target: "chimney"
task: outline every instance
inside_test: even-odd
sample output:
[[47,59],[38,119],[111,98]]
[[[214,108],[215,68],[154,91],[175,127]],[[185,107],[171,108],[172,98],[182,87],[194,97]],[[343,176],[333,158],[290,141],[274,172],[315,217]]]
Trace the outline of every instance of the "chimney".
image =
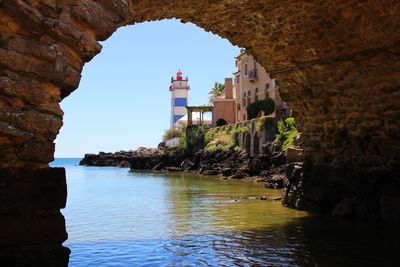
[[233,82],[232,78],[225,78],[225,99],[233,99]]

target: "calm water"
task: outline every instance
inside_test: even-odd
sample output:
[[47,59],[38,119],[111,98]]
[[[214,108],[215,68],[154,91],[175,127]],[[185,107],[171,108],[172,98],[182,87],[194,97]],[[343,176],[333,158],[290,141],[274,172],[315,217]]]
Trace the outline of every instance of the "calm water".
[[328,217],[314,216],[307,213],[284,208],[278,201],[266,200],[252,200],[234,201],[230,197],[239,196],[281,196],[281,191],[264,189],[261,185],[248,184],[236,181],[224,181],[187,174],[167,174],[147,172],[131,172],[127,169],[88,167],[77,166],[79,159],[58,159],[51,165],[65,167],[67,171],[68,195],[67,207],[63,212],[66,218],[69,239],[63,244],[71,249],[70,266],[328,266],[400,266],[399,254],[400,246],[398,232],[390,225],[376,225],[334,220]]

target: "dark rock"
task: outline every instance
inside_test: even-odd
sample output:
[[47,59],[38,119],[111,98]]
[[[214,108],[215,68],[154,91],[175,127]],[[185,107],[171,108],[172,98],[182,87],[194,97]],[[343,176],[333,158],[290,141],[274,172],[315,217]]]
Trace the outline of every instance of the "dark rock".
[[64,168],[45,168],[36,170],[34,169],[24,169],[20,168],[16,169],[12,168],[0,168],[0,203],[7,203],[7,205],[0,205],[0,214],[13,214],[26,213],[38,210],[51,210],[64,208],[66,204],[67,190],[65,172]]
[[232,175],[232,171],[234,171],[230,168],[224,168],[221,173],[222,173],[223,176],[227,177]]
[[271,159],[271,163],[275,165],[276,166],[280,166],[286,164],[286,157],[284,153],[282,152],[277,152],[279,153],[274,153]]
[[165,167],[163,170],[170,172],[178,172],[182,171],[182,168],[178,167]]
[[123,161],[119,163],[118,166],[124,168],[130,168],[130,163],[126,161]]
[[261,173],[262,169],[261,168],[261,160],[257,158],[253,158],[255,159],[251,159],[248,166],[248,174],[251,176],[257,175]]
[[158,146],[158,149],[162,150],[167,148],[166,145],[166,143],[164,142],[160,142]]
[[400,222],[400,196],[396,197],[385,196],[381,197],[380,202],[381,218],[386,221],[396,223]]
[[354,201],[350,199],[345,199],[343,200],[335,206],[332,212],[332,215],[342,217],[347,217],[354,216],[355,211],[354,210]]
[[163,166],[163,163],[159,163],[155,165],[152,169],[153,170],[158,170],[156,171],[162,170]]
[[246,177],[247,176],[246,173],[241,170],[237,170],[237,172],[230,178],[235,179],[242,179]]
[[275,174],[271,176],[270,176],[266,178],[265,177],[266,181],[265,186],[266,188],[277,189],[282,189],[284,186],[284,181],[286,180],[286,176],[282,174]]
[[219,174],[218,170],[206,170],[202,173],[203,175],[214,176]]
[[191,160],[187,159],[185,159],[182,164],[182,168],[186,171],[193,170],[195,169],[195,165],[194,164]]
[[302,149],[298,147],[289,147],[286,152],[287,156],[287,162],[302,162],[304,160],[303,157],[303,149]]

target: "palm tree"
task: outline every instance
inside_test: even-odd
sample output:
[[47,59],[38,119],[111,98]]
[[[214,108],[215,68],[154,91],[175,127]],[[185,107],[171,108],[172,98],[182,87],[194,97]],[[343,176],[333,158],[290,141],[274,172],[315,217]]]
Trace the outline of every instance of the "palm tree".
[[221,83],[215,82],[214,86],[209,92],[209,103],[212,104],[213,99],[217,97],[222,96],[225,92],[225,85]]

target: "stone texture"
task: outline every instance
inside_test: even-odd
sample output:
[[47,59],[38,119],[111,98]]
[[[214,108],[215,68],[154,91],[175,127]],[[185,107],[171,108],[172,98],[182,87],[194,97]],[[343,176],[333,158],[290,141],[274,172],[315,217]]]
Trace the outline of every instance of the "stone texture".
[[[196,24],[248,49],[279,82],[283,98],[291,103],[302,125],[304,136],[304,157],[312,162],[331,162],[339,160],[350,160],[355,166],[377,164],[381,166],[392,160],[399,160],[400,143],[396,123],[400,117],[399,104],[400,93],[398,80],[399,68],[399,19],[397,15],[400,8],[398,1],[354,1],[350,3],[335,1],[313,3],[306,1],[290,1],[286,3],[271,1],[161,1],[81,1],[77,3],[56,1],[29,1],[9,0],[0,3],[1,25],[0,46],[1,84],[5,98],[1,103],[1,122],[17,129],[24,140],[34,137],[35,141],[52,142],[62,124],[59,102],[79,85],[82,65],[101,50],[98,41],[108,38],[118,27],[144,21],[176,17]],[[26,165],[39,167],[45,165],[52,157],[28,158],[15,156],[3,157],[2,167]],[[36,97],[24,92],[24,87],[32,87]],[[7,147],[22,142],[13,137]],[[44,96],[41,101],[35,101],[40,94]],[[2,134],[10,137],[10,132]]]
[[62,168],[44,168],[40,169],[24,168],[0,168],[0,213],[0,266],[68,266],[69,249],[62,247],[62,243],[67,239],[64,216],[60,213],[60,208],[64,208],[66,204],[67,190],[66,185],[65,170]]
[[36,170],[19,168],[15,169],[11,168],[0,168],[0,203],[7,203],[7,205],[0,205],[0,215],[12,215],[25,214],[31,212],[45,210],[58,210],[65,207],[66,203],[67,192],[65,176],[65,170],[62,168],[48,168]]
[[[98,42],[106,39],[119,27],[140,22],[171,18],[193,23],[247,49],[278,81],[283,100],[290,102],[302,127],[305,164],[301,174],[291,177],[284,199],[291,206],[331,209],[344,199],[359,199],[360,213],[378,214],[393,221],[397,220],[398,196],[387,188],[399,189],[400,134],[400,43],[400,4],[399,0],[341,1],[281,1],[263,0],[245,1],[223,0],[216,1],[110,0],[59,1],[55,0],[0,0],[0,168],[45,168],[53,158],[54,148],[53,142],[62,124],[62,112],[59,106],[60,101],[78,87],[83,65],[101,51],[101,46]],[[29,188],[21,189],[21,196]],[[13,205],[3,202],[2,206]]]
[[32,213],[28,215],[12,216],[2,216],[0,219],[0,247],[10,246],[33,245],[41,245],[45,244],[56,245],[61,245],[67,238],[67,234],[65,228],[65,221],[63,215],[57,211],[45,212]]
[[44,245],[40,246],[26,246],[14,247],[0,248],[0,266],[15,267],[34,267],[38,266],[43,267],[67,267],[68,265],[70,251],[68,248],[61,246]]
[[303,150],[301,148],[297,147],[289,147],[287,150],[287,161],[290,162],[302,162],[303,160]]

